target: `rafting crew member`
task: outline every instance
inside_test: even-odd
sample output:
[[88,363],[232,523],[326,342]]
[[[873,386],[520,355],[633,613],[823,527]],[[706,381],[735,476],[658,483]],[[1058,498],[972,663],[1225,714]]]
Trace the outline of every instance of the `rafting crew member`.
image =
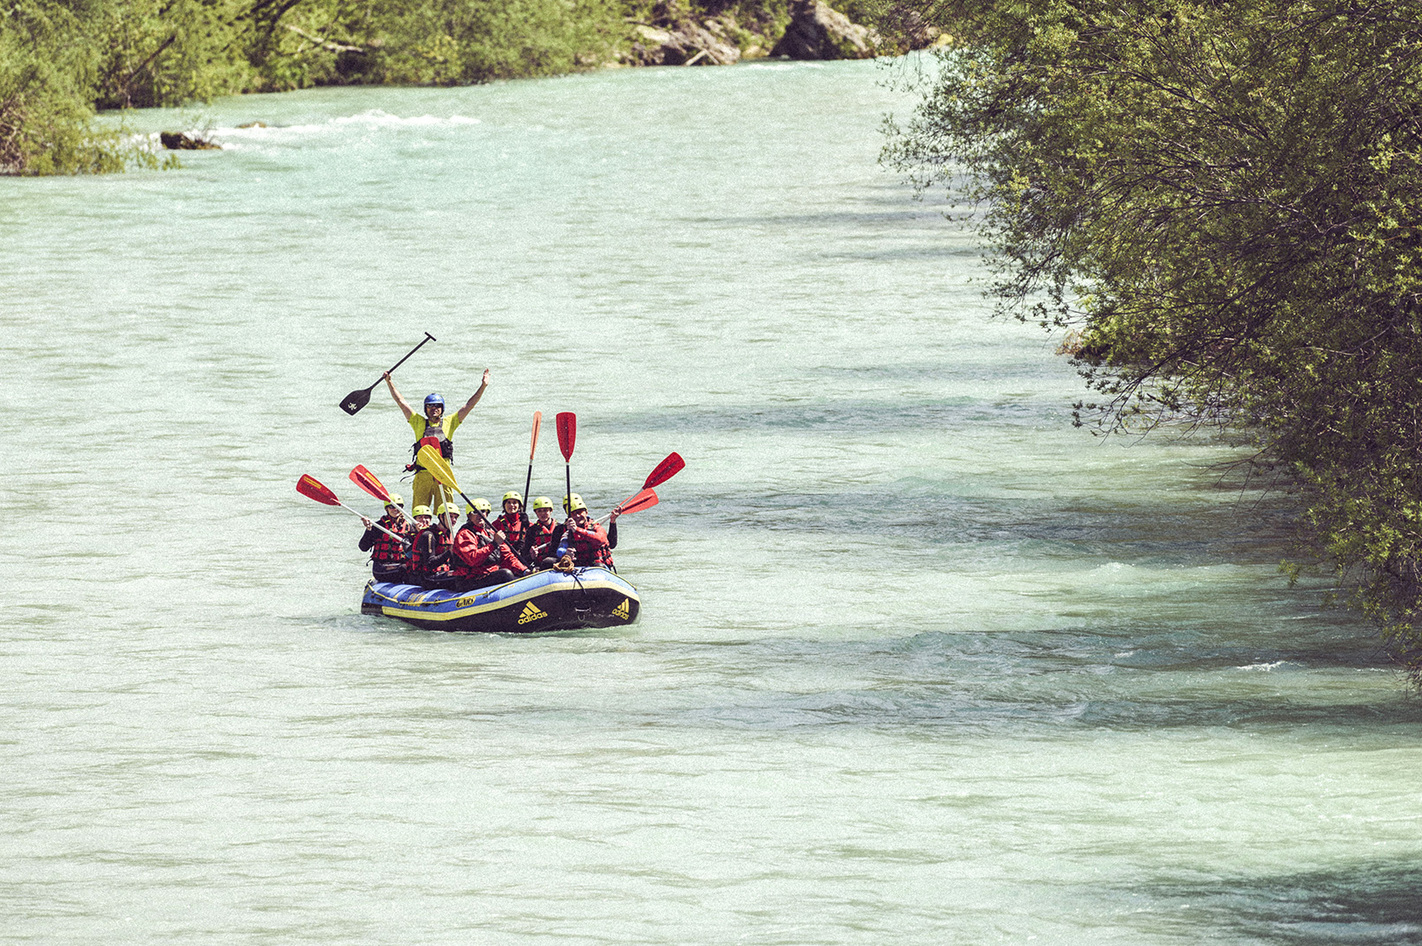
[[536,568],[551,568],[556,561],[557,538],[561,535],[559,524],[554,520],[552,513],[555,506],[549,497],[541,496],[532,500],[531,507],[536,518],[529,524],[525,544],[525,553],[521,558]]
[[358,544],[359,550],[371,552],[372,574],[377,581],[390,582],[400,582],[405,576],[414,531],[401,511],[404,502],[399,496],[391,494],[385,506],[385,513],[380,519],[373,521],[367,517],[361,517],[366,529]]
[[[392,396],[415,434],[413,454],[418,454],[419,447],[427,442],[436,448],[444,459],[452,464],[453,454],[452,436],[481,398],[489,383],[490,371],[485,369],[478,391],[453,416],[445,416],[445,404],[442,395],[431,393],[424,401],[424,416],[416,414],[398,392],[388,371],[383,375]],[[435,500],[435,481],[431,472],[420,467],[416,458],[407,469],[416,471],[412,486],[414,505],[431,505]]]
[[[493,526],[492,507],[488,499],[481,497],[476,497],[472,503],[473,507],[479,514],[481,522],[486,532],[502,543],[507,537],[505,533]],[[522,557],[517,550],[514,551],[522,563]],[[466,506],[466,514],[470,508]]]
[[564,505],[569,517],[562,527],[562,532],[557,548],[558,570],[570,570],[575,567],[598,566],[616,571],[610,551],[615,541],[616,521],[620,514],[617,509],[612,512],[607,530],[592,519],[585,504],[579,495],[575,493],[564,499]]
[[502,501],[503,513],[490,524],[504,535],[507,543],[521,559],[527,560],[526,540],[528,535],[529,519],[523,511],[523,498],[517,491],[510,491],[504,494]]
[[450,529],[453,521],[457,519],[457,510],[450,504],[443,504],[438,508],[439,517],[432,517],[430,507],[418,504],[413,510],[419,531],[414,535],[408,572],[413,583],[432,588],[448,587],[450,580]]
[[454,536],[450,566],[455,589],[464,590],[504,583],[526,573],[528,569],[504,540],[503,533],[491,526],[483,513],[474,504],[466,505],[467,519]]

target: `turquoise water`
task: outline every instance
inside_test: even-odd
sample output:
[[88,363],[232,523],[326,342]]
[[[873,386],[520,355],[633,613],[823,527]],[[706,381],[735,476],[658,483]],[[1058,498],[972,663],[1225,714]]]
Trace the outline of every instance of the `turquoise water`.
[[[203,122],[225,150],[184,156],[184,170],[94,179],[0,181],[0,317],[5,325],[0,560],[8,580],[1,637],[0,942],[251,943],[1422,943],[1416,775],[1422,713],[1366,626],[1277,574],[1288,548],[1288,498],[1243,489],[1226,467],[1238,452],[1207,438],[1098,439],[1069,425],[1080,382],[1037,329],[989,318],[979,242],[876,165],[882,116],[912,107],[872,63],[626,71],[465,89],[340,89],[224,100],[196,113],[138,113],[139,132]],[[551,426],[555,411],[578,413],[573,485],[598,512],[630,494],[670,450],[688,461],[654,508],[623,519],[617,564],[643,595],[643,620],[627,630],[520,638],[444,635],[360,615],[359,522],[294,492],[305,472],[372,512],[345,473],[359,462],[396,485],[409,433],[383,389],[353,418],[335,407],[429,333],[438,337],[395,374],[406,398],[467,399],[487,366],[493,384],[458,436],[460,479],[472,496],[523,487],[533,411],[544,413],[533,492],[558,496],[565,474]]]

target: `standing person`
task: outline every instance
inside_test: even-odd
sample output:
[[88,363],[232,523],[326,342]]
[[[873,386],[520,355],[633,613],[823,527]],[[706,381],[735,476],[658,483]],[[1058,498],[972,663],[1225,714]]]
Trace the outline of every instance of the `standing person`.
[[531,506],[536,518],[529,526],[523,558],[531,567],[544,568],[552,567],[557,546],[556,538],[560,532],[559,527],[553,518],[554,505],[550,497],[540,496],[532,501]]
[[[575,567],[598,566],[614,570],[609,534],[603,527],[592,519],[580,496],[573,494],[566,499],[564,504],[569,513],[557,551],[561,567],[571,566]],[[615,523],[619,514],[614,512],[609,526],[615,529]]]
[[[463,407],[451,416],[445,416],[445,404],[442,395],[432,393],[424,400],[424,416],[416,414],[398,392],[388,371],[383,376],[391,394],[415,434],[413,453],[417,454],[422,444],[427,442],[436,447],[444,459],[452,464],[453,454],[452,436],[481,398],[489,383],[490,372],[485,368],[479,388]],[[443,487],[436,493],[436,484],[431,472],[420,467],[416,457],[408,469],[416,470],[412,487],[414,505],[429,505],[447,500]]]
[[515,491],[510,491],[504,494],[502,501],[503,513],[492,522],[492,526],[503,533],[507,543],[522,560],[527,560],[526,540],[528,535],[529,519],[523,511],[523,504],[521,495]]
[[[401,582],[405,575],[413,532],[400,508],[404,502],[399,496],[391,494],[385,508],[385,513],[379,520],[373,521],[366,517],[361,518],[367,529],[359,541],[359,550],[371,552],[372,574],[377,581],[390,582]],[[398,536],[404,537],[404,542],[380,529],[377,525]]]

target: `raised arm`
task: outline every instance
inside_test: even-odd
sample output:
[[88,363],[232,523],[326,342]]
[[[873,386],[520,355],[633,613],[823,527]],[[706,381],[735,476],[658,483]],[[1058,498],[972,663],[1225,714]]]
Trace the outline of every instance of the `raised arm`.
[[386,372],[383,377],[386,382],[392,397],[401,410],[407,423],[408,423],[413,415],[413,411],[402,397],[394,385],[390,373]]
[[456,414],[456,418],[459,423],[462,423],[469,413],[479,401],[487,387],[489,382],[490,371],[485,368],[479,388],[469,400]]

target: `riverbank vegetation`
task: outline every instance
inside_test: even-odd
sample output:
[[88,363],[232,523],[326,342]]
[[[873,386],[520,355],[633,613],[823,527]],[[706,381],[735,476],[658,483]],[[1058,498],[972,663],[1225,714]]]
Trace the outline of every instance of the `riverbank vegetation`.
[[[101,109],[179,105],[227,94],[286,90],[332,84],[471,84],[498,79],[560,74],[631,61],[638,30],[714,21],[719,41],[764,55],[787,28],[792,0],[11,0],[0,12],[0,174],[47,174],[116,170],[135,160],[153,160],[143,147],[94,131],[90,119]],[[854,17],[872,18],[885,0],[847,0],[835,6]]]
[[886,156],[925,186],[946,185],[985,202],[984,223],[999,267],[994,291],[1003,310],[1059,330],[1096,397],[1078,406],[1078,420],[1109,429],[1177,422],[1226,426],[1259,437],[1258,468],[1284,473],[1305,495],[1305,519],[1354,604],[1379,621],[1416,681],[1422,677],[1422,295],[1422,3],[1150,2],[1126,5],[1088,0],[1030,0],[1021,3],[945,4],[925,12],[956,39],[913,122],[897,132]]

